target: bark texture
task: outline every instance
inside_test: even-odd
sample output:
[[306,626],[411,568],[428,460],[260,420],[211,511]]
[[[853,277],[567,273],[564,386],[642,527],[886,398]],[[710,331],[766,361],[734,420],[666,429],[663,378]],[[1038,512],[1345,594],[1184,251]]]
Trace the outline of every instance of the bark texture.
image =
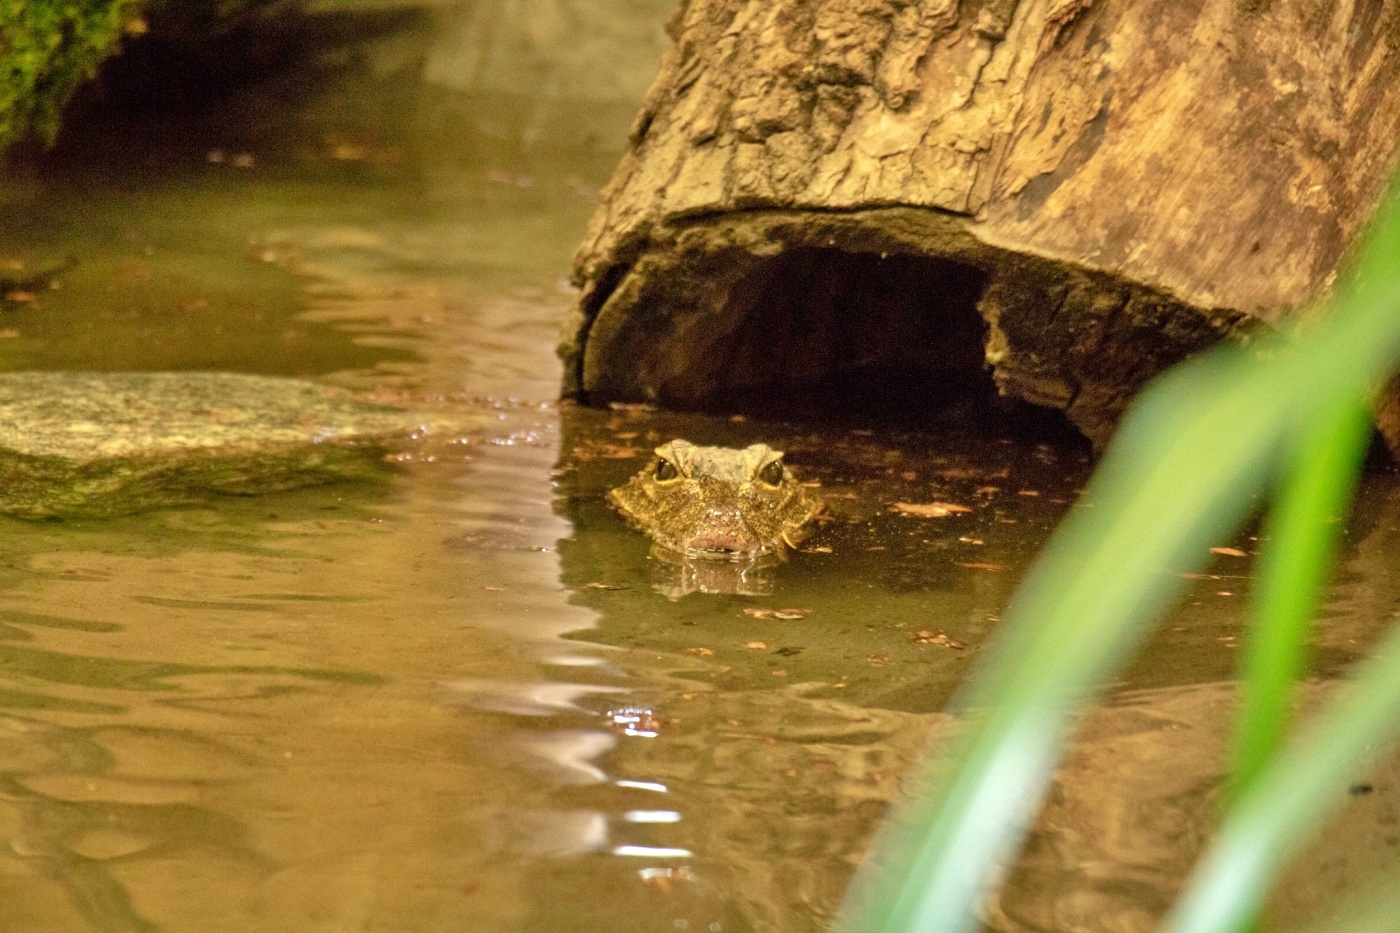
[[673,41],[575,263],[582,298],[562,342],[566,394],[593,400],[652,400],[680,407],[726,407],[751,395],[866,383],[882,371],[904,381],[911,394],[977,379],[984,356],[1000,392],[1063,411],[1086,434],[1101,441],[1144,380],[1194,350],[1258,324],[1274,325],[1325,290],[1341,258],[1377,203],[1400,142],[1400,0],[685,0],[669,26]]

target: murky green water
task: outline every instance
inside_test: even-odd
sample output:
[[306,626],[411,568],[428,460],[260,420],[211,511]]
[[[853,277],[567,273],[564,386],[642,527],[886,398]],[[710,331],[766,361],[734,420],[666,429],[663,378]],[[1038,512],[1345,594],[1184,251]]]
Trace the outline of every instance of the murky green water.
[[[0,256],[78,259],[58,289],[0,307],[0,366],[12,369],[218,369],[307,376],[419,407],[459,429],[429,434],[396,452],[381,484],[318,489],[111,520],[0,526],[0,930],[804,931],[824,929],[874,828],[923,747],[953,725],[942,709],[985,643],[1016,581],[1086,478],[1083,452],[946,429],[920,432],[859,424],[776,423],[559,406],[553,342],[572,295],[562,282],[608,161],[486,145],[451,171],[400,165],[366,171],[364,154],[208,161],[219,140],[192,138],[152,156],[90,165],[72,157],[5,203]],[[1225,556],[1087,726],[1003,898],[986,912],[996,930],[1148,930],[1210,828],[1249,560]],[[789,562],[745,579],[742,595],[692,591],[727,587],[659,562],[601,499],[671,436],[733,445],[764,439],[826,488],[836,515]],[[1319,643],[1317,693],[1395,616],[1396,488],[1378,477],[1369,482]],[[1394,767],[1381,769],[1297,875],[1277,909],[1290,917],[1394,858],[1400,835]],[[940,501],[969,508],[939,519],[900,515],[892,504]]]

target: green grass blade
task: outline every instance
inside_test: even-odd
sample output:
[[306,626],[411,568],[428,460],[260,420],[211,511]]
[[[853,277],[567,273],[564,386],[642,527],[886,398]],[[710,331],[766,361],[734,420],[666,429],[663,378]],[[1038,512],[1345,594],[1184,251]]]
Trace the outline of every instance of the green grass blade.
[[1344,396],[1318,413],[1317,421],[1300,431],[1292,464],[1269,516],[1256,586],[1254,619],[1245,642],[1242,668],[1243,700],[1236,730],[1231,800],[1249,785],[1274,754],[1290,721],[1294,685],[1305,669],[1311,622],[1318,608],[1342,526],[1340,520],[1351,500],[1371,429],[1370,412],[1359,399]]
[[1327,704],[1301,740],[1274,757],[1232,808],[1165,927],[1168,933],[1228,933],[1247,923],[1260,907],[1274,879],[1290,853],[1307,840],[1340,803],[1351,780],[1400,730],[1400,626],[1395,626],[1375,655],[1360,665],[1353,681]]
[[1213,384],[1219,392],[1193,419],[1185,402],[1199,401],[1199,393],[1172,382],[1144,404],[1153,417],[1127,430],[1107,455],[1085,498],[1096,506],[1076,508],[1059,531],[1012,604],[998,639],[962,700],[975,719],[952,753],[957,765],[905,819],[911,830],[890,829],[880,843],[901,860],[884,870],[874,861],[850,897],[841,921],[847,930],[964,930],[970,928],[990,871],[1016,848],[1025,822],[1038,806],[1076,707],[1123,664],[1149,629],[1150,619],[1177,595],[1184,583],[1176,573],[1199,568],[1209,555],[1208,546],[1233,529],[1251,512],[1286,419],[1271,409],[1288,400],[1263,382],[1239,377],[1243,360],[1219,357],[1181,376]]

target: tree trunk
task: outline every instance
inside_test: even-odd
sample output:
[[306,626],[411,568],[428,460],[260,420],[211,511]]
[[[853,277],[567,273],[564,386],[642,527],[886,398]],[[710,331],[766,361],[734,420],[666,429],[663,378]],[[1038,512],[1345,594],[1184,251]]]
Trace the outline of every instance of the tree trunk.
[[590,400],[654,401],[683,408],[736,408],[764,398],[851,392],[882,404],[915,404],[990,382],[1004,395],[1061,410],[1088,437],[1103,441],[1131,396],[1152,375],[1196,349],[1280,320],[1325,290],[1341,257],[1377,203],[1400,142],[1400,0],[685,0],[669,27],[673,41],[575,263],[582,298],[562,340],[566,394]]

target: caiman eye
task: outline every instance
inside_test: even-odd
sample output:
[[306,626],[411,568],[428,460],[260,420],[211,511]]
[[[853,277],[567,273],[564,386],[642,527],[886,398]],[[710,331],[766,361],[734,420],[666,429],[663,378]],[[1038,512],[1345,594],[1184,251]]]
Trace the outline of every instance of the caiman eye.
[[656,463],[654,470],[654,477],[659,482],[667,482],[677,479],[680,475],[678,470],[672,462],[664,458],[660,458]]
[[775,487],[781,485],[784,477],[784,472],[783,465],[781,460],[772,460],[766,464],[759,470],[757,475],[758,479],[767,485]]

